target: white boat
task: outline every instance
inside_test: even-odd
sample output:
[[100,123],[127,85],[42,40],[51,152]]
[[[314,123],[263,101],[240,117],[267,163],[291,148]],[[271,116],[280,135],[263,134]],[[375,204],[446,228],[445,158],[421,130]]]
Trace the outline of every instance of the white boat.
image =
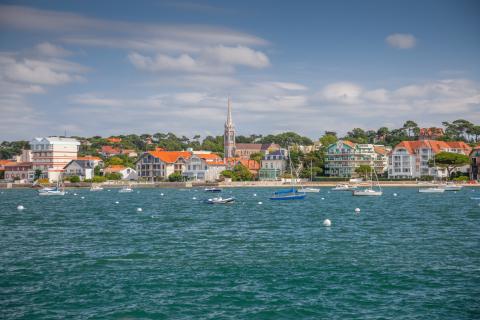
[[352,191],[357,189],[357,186],[353,186],[348,184],[338,184],[333,188],[330,190],[335,191]]
[[440,187],[431,187],[427,188],[421,188],[417,191],[420,193],[442,193],[446,190],[444,188]]
[[[381,196],[383,193],[380,184],[379,184],[377,175],[374,169],[371,172],[371,186],[362,190],[353,190],[353,196]],[[378,188],[379,186],[379,190],[374,190],[373,175],[374,172],[377,183]]]
[[46,187],[37,191],[40,196],[64,196],[65,194],[65,192],[61,177],[62,176],[60,176],[57,181],[57,183],[55,187]]
[[128,193],[133,192],[133,189],[132,188],[128,186],[125,186],[117,192],[122,193]]
[[309,193],[316,193],[320,192],[320,189],[318,188],[314,188],[306,187],[308,188],[302,187],[304,188],[298,189],[298,192]]
[[214,193],[218,192],[222,192],[222,189],[216,187],[212,187],[208,188],[208,187],[203,190],[206,192],[214,192]]
[[94,187],[93,185],[90,189],[91,192],[102,191],[104,190],[104,188],[100,186],[96,185]]
[[232,197],[228,198],[216,197],[217,198],[212,198],[205,201],[205,203],[210,204],[222,204],[233,203],[235,200],[236,199]]
[[445,191],[461,191],[463,187],[464,186],[452,184],[448,184],[444,186],[443,185],[443,189],[445,189]]

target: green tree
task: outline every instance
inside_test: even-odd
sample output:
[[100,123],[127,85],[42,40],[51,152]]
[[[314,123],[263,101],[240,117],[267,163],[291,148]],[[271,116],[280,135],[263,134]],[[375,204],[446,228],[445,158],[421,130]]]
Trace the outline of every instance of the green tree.
[[[447,171],[448,177],[450,177],[452,172],[453,171],[458,168],[469,164],[470,162],[469,157],[465,155],[456,153],[446,152],[439,152],[434,157],[435,167],[445,168]],[[428,161],[430,166],[433,166],[433,161],[432,160]]]
[[368,178],[368,176],[373,170],[371,166],[367,165],[360,165],[359,167],[355,168],[355,173],[356,173],[360,176],[365,176],[365,178]]
[[101,174],[101,167],[97,165],[97,166],[94,167],[94,176],[100,176]]
[[38,180],[42,174],[43,173],[42,170],[38,169],[36,169],[34,173],[34,180]]
[[76,175],[72,176],[71,177],[70,175],[69,180],[71,183],[76,183],[80,182],[80,177]]
[[253,180],[254,176],[253,175],[249,170],[248,168],[241,164],[238,164],[234,166],[234,173],[237,179],[237,181],[249,181]]
[[253,153],[250,155],[250,159],[253,160],[258,161],[256,162],[261,162],[262,158],[263,160],[264,154],[263,152],[256,152],[258,153]]
[[113,173],[109,173],[105,174],[105,178],[108,180],[120,180],[122,179],[122,175],[121,174],[116,172],[111,172]]
[[232,181],[236,181],[236,177],[234,172],[231,170],[225,170],[221,172],[221,176],[223,176],[223,177],[232,179]]
[[105,162],[107,166],[112,165],[122,165],[124,164],[124,160],[119,156],[114,156],[112,157],[107,159]]
[[101,183],[107,181],[107,178],[103,176],[95,176],[92,178],[92,182],[95,183]]
[[335,136],[337,135],[328,134],[325,134],[319,139],[322,146],[327,147],[332,144],[337,142],[338,140],[339,139]]
[[171,182],[178,182],[183,181],[183,177],[181,173],[177,172],[175,172],[173,173],[168,176],[168,180]]
[[407,133],[408,136],[411,137],[415,135],[416,134],[418,134],[419,130],[417,123],[411,120],[409,120],[404,123],[403,128]]

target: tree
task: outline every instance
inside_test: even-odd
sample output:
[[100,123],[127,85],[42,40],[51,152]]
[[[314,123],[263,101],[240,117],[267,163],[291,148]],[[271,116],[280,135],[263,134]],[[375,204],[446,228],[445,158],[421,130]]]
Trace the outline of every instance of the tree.
[[248,168],[241,164],[237,164],[234,168],[234,173],[237,178],[237,181],[249,181],[253,180],[254,176],[253,175],[249,170]]
[[100,176],[101,174],[101,167],[97,165],[97,166],[94,167],[94,176]]
[[[470,162],[469,157],[465,155],[456,153],[446,152],[439,152],[434,157],[435,167],[446,168],[447,172],[449,178],[452,172],[452,171],[458,168],[469,164]],[[428,164],[433,167],[433,161],[431,159]]]
[[34,173],[34,180],[38,180],[42,174],[43,173],[42,170],[38,169],[36,169]]
[[415,135],[415,133],[418,133],[419,131],[418,124],[411,120],[409,120],[405,122],[403,126],[403,129],[406,130],[408,136],[411,137]]
[[256,152],[258,153],[253,153],[250,155],[250,159],[259,162],[263,159],[264,155],[264,153],[262,152]]
[[106,165],[122,165],[124,164],[124,160],[118,156],[113,156],[105,161]]
[[337,142],[338,140],[339,139],[335,136],[337,135],[329,134],[324,134],[319,140],[322,145],[322,146],[327,147],[332,144]]
[[69,177],[69,181],[72,183],[76,183],[80,182],[80,177],[76,175]]
[[105,178],[108,180],[120,180],[122,179],[122,175],[120,173],[114,172],[113,173],[109,173],[105,174]]
[[168,178],[169,181],[172,182],[178,182],[183,181],[183,177],[181,173],[177,172],[173,172],[175,173],[170,174]]
[[360,176],[364,175],[367,179],[368,174],[370,174],[373,170],[371,166],[367,165],[360,165],[359,167],[355,168],[355,173],[356,173]]

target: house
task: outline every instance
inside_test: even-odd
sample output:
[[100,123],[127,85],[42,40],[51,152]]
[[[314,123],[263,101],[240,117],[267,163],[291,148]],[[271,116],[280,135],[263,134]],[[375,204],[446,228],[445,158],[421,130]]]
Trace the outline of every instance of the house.
[[461,141],[455,141],[451,142],[432,140],[422,140],[418,141],[403,141],[394,147],[389,156],[389,165],[388,174],[389,178],[418,178],[422,176],[429,176],[446,177],[447,173],[446,170],[433,168],[429,166],[429,160],[433,159],[435,155],[440,152],[449,152],[469,155],[471,151],[471,147],[467,144]]
[[23,149],[21,154],[13,157],[12,160],[16,162],[32,162],[32,152],[31,150],[27,150]]
[[94,166],[103,166],[103,161],[100,157],[94,156],[83,156],[81,157],[77,157],[77,160],[85,160],[92,161],[94,164]]
[[116,148],[111,146],[102,146],[102,147],[99,153],[105,157],[109,157],[122,154],[121,153],[121,149],[120,148]]
[[94,170],[96,166],[102,163],[100,158],[97,158],[100,160],[96,160],[97,157],[82,157],[75,160],[70,161],[64,168],[64,176],[68,177],[73,176],[79,176],[81,180],[90,179],[94,178]]
[[330,176],[349,177],[356,176],[355,169],[362,165],[366,165],[374,168],[376,173],[380,175],[387,171],[388,165],[388,154],[390,150],[389,148],[382,145],[366,144],[359,144],[346,140],[338,140],[337,142],[328,146],[325,161],[325,174]]
[[185,177],[189,180],[198,181],[203,181],[210,182],[218,180],[222,171],[226,170],[226,165],[223,161],[221,157],[215,154],[209,153],[211,154],[192,154],[189,159],[185,159],[185,168],[182,174]]
[[121,138],[117,137],[110,137],[106,139],[109,143],[119,143],[123,140]]
[[113,173],[117,173],[121,174],[122,178],[120,179],[125,180],[136,180],[138,179],[138,175],[136,171],[136,170],[133,169],[122,165],[112,165],[107,167],[103,169],[105,175]]
[[5,165],[15,164],[17,162],[10,160],[0,160],[0,179],[5,179]]
[[166,179],[172,174],[176,172],[182,174],[184,171],[186,161],[191,157],[192,153],[187,151],[149,151],[142,154],[136,162],[136,166],[139,177],[151,181],[158,181]]
[[19,181],[20,183],[33,182],[35,173],[33,169],[33,164],[30,162],[15,162],[4,165],[4,170],[5,180],[10,181]]
[[77,159],[77,155],[80,142],[77,140],[72,138],[54,137],[38,137],[40,138],[35,138],[30,141],[32,156],[33,171],[37,170],[41,170],[42,172],[41,178],[48,178],[50,182],[57,181],[62,173],[65,166],[72,160]]
[[257,153],[264,153],[264,154],[275,151],[280,149],[280,145],[271,143],[260,144],[254,143],[237,143],[235,146],[235,157],[241,158],[242,159],[249,160],[251,155]]
[[126,155],[129,157],[135,158],[138,157],[138,154],[135,150],[131,149],[123,149],[121,152],[121,154]]
[[444,130],[441,128],[432,127],[430,128],[421,128],[419,132],[419,140],[436,140],[444,136]]
[[320,149],[322,145],[320,141],[316,141],[313,145],[295,145],[289,146],[289,148],[287,149],[292,150],[299,151],[305,154],[305,153],[309,153],[314,152],[320,150]]
[[480,145],[473,149],[469,155],[470,161],[470,171],[469,169],[470,175],[470,179],[473,180],[479,181],[480,179]]
[[287,167],[288,155],[288,151],[284,149],[280,149],[267,154],[266,154],[261,161],[261,168],[259,171],[259,180],[279,180],[285,172]]

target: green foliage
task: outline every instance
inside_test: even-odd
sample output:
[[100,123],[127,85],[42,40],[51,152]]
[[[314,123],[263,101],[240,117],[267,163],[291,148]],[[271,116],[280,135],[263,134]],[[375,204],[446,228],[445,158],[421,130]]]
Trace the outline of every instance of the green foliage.
[[135,160],[131,158],[126,155],[119,155],[115,156],[105,159],[104,164],[105,162],[105,166],[116,165],[123,165],[127,167],[134,168],[135,168]]
[[231,178],[233,182],[234,180],[235,182],[234,177],[234,172],[231,170],[225,170],[221,172],[221,176],[225,177],[226,178]]
[[66,177],[66,181],[68,178],[68,182],[69,181],[72,183],[76,183],[80,182],[80,177],[76,175],[72,176],[71,176],[67,178]]
[[285,148],[296,144],[299,145],[311,145],[314,143],[313,142],[310,138],[298,135],[297,133],[291,132],[286,132],[281,134],[273,135],[269,135],[262,138],[259,142],[260,143],[275,143]]
[[21,154],[23,149],[29,149],[30,147],[28,141],[24,141],[23,140],[19,141],[11,141],[13,142],[3,141],[0,145],[0,159],[10,159],[15,156]]
[[[454,153],[448,152],[441,152],[435,155],[435,166],[438,167],[447,169],[448,174],[449,178],[454,169],[461,167],[465,165],[468,165],[470,161],[468,156],[461,154]],[[433,166],[433,160],[429,160],[429,165]]]
[[250,155],[250,159],[259,162],[262,160],[265,154],[263,152],[259,152],[257,153],[253,153]]
[[355,168],[355,174],[356,172],[359,176],[363,176],[367,178],[369,174],[373,171],[372,167],[368,165],[360,165],[359,167]]
[[469,177],[465,176],[460,176],[453,179],[455,181],[461,182],[465,182],[469,180]]
[[122,175],[120,173],[114,172],[113,173],[109,173],[105,174],[104,178],[105,177],[108,180],[120,180],[122,179]]
[[107,181],[107,178],[104,176],[96,176],[96,175],[90,180],[94,183],[101,183]]
[[123,165],[124,163],[123,159],[118,156],[114,156],[105,160],[105,164],[108,166],[113,165]]
[[221,172],[222,177],[231,178],[233,182],[234,181],[252,181],[254,178],[253,174],[248,170],[248,168],[241,164],[238,164],[234,166],[233,170],[225,170]]
[[43,173],[42,170],[38,169],[36,169],[34,173],[34,180],[38,180],[42,174]]
[[168,180],[171,182],[178,182],[183,181],[183,177],[180,172],[175,172],[173,173],[168,176]]
[[337,142],[338,140],[338,138],[334,135],[328,134],[326,134],[319,139],[322,146],[328,147],[330,145]]
[[94,176],[100,176],[101,174],[101,167],[97,165],[96,167],[95,165],[94,172]]

